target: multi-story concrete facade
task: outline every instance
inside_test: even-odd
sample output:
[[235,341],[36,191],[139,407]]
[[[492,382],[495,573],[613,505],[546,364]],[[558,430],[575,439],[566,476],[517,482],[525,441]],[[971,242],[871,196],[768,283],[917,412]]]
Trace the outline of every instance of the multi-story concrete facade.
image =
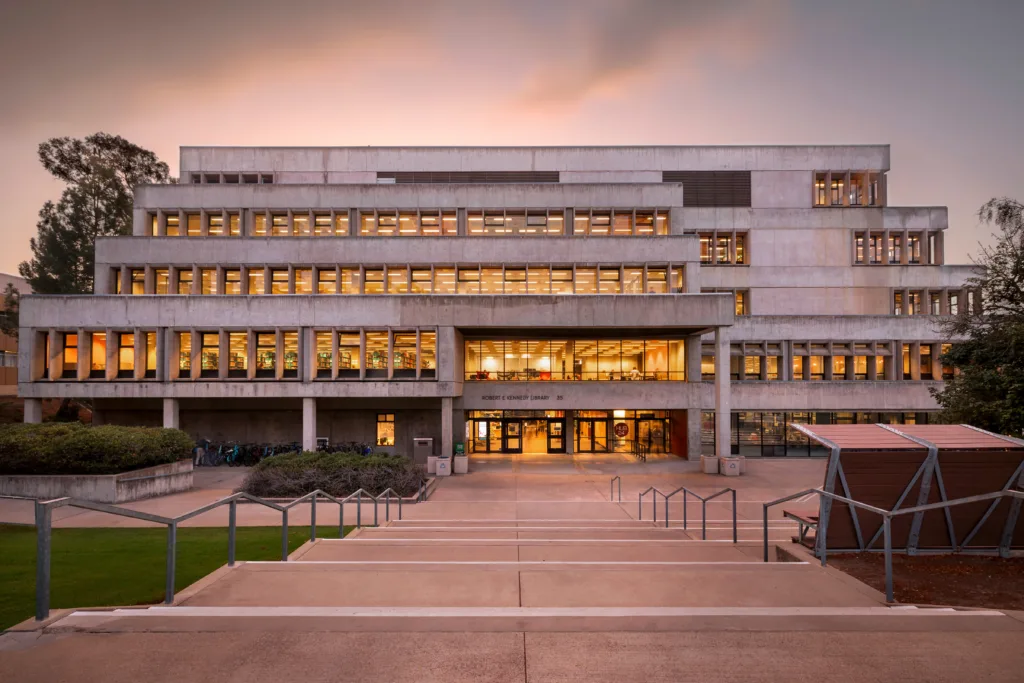
[[944,265],[945,208],[887,206],[888,145],[831,147],[327,148],[182,148],[180,184],[138,187],[133,236],[98,240],[94,296],[28,297],[22,302],[19,391],[26,399],[26,420],[38,419],[42,397],[85,396],[93,399],[98,420],[180,426],[199,438],[253,442],[363,441],[409,453],[414,437],[434,437],[436,450],[481,452],[630,450],[635,445],[692,458],[700,454],[813,455],[793,422],[922,421],[937,407],[928,390],[942,380],[940,316],[981,303],[964,286],[969,268]]

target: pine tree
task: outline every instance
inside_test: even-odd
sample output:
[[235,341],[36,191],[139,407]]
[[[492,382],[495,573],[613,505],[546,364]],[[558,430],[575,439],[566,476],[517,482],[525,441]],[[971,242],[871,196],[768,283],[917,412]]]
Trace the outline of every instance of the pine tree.
[[126,235],[131,233],[134,189],[138,184],[171,182],[167,165],[150,152],[118,136],[98,133],[82,139],[53,138],[39,145],[39,158],[45,169],[68,185],[57,203],[47,201],[39,213],[38,235],[30,241],[33,258],[20,264],[19,271],[37,294],[84,294],[93,292],[95,241],[98,236]]

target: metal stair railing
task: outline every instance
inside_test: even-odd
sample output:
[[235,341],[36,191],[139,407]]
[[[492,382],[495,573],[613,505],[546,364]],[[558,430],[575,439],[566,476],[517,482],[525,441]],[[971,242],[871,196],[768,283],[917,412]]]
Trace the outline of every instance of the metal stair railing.
[[688,503],[687,496],[692,496],[701,501],[702,505],[702,533],[701,540],[706,540],[706,523],[707,503],[712,500],[727,493],[731,493],[732,499],[732,521],[733,543],[738,543],[737,504],[737,493],[735,489],[728,487],[707,496],[702,496],[686,487],[680,487],[668,494],[667,494],[652,486],[638,495],[638,519],[642,520],[642,509],[643,499],[648,493],[652,493],[652,511],[653,521],[657,523],[657,496],[661,495],[665,502],[665,528],[669,528],[670,515],[669,510],[669,500],[679,493],[683,493],[683,526],[684,530],[688,529]]
[[[891,522],[893,517],[954,507],[960,505],[988,501],[994,501],[988,511],[977,523],[972,531],[956,551],[962,551],[966,545],[986,520],[1000,498],[1011,498],[1024,501],[1024,491],[1006,490],[890,511],[873,506],[813,487],[763,504],[763,562],[769,562],[768,519],[768,511],[770,507],[810,494],[814,494],[880,515],[883,521],[883,545],[885,573],[885,593],[887,602],[894,602],[892,566],[892,555]],[[825,518],[816,530],[816,541],[820,548],[820,560],[823,567],[827,565],[827,532],[828,518]],[[1007,525],[1000,542],[999,552],[1001,556],[1008,556],[1009,547],[1012,541],[1013,526]]]
[[615,502],[614,495],[616,481],[618,484],[618,502],[621,502],[622,498],[621,489],[621,476],[615,476],[610,482],[610,501]]
[[[68,498],[45,500],[22,496],[0,495],[0,499],[31,501],[34,505],[34,515],[37,532],[36,575],[36,621],[42,621],[49,617],[50,604],[52,529],[52,515],[54,508],[71,507],[105,513],[167,526],[165,593],[164,604],[172,604],[175,593],[177,530],[179,524],[224,505],[228,505],[228,566],[235,566],[237,518],[237,505],[239,501],[248,501],[281,512],[281,561],[288,561],[288,514],[290,509],[307,501],[311,504],[310,540],[316,540],[316,504],[319,497],[339,505],[339,537],[344,538],[344,506],[354,499],[356,503],[356,527],[362,527],[361,507],[364,497],[374,505],[374,526],[378,521],[378,501],[384,497],[386,519],[390,520],[390,503],[392,495],[398,499],[399,515],[401,520],[402,497],[390,487],[377,496],[361,489],[340,500],[319,489],[286,503],[279,503],[243,492],[235,493],[175,517],[167,517],[116,506],[111,504]],[[425,499],[425,487],[421,486],[416,495],[417,502]]]

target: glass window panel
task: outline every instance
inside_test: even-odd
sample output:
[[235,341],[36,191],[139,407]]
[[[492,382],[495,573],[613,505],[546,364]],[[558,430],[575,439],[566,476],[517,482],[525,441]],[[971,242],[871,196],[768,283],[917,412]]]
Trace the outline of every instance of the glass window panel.
[[357,294],[361,293],[361,275],[358,268],[343,268],[341,271],[341,294]]
[[204,295],[214,295],[218,293],[217,288],[217,273],[216,269],[208,268],[200,269],[201,281],[201,293]]
[[288,294],[289,289],[288,282],[288,269],[271,269],[271,294],[278,295]]
[[219,343],[219,335],[216,333],[202,333],[200,336],[201,345],[200,350],[200,375],[203,377],[214,377],[218,375],[220,354]]
[[456,291],[456,276],[455,269],[450,267],[434,267],[434,294],[454,294]]
[[309,216],[306,212],[301,214],[293,214],[293,235],[302,236],[309,236],[311,233],[309,220]]
[[265,285],[264,272],[262,268],[257,268],[248,270],[248,295],[260,295],[265,293]]
[[180,236],[180,221],[179,216],[177,214],[166,216],[166,236]]
[[378,414],[377,419],[376,445],[381,446],[395,446],[395,431],[394,414]]
[[623,292],[629,294],[639,294],[643,293],[643,268],[627,267],[623,269]]
[[637,211],[635,217],[635,234],[645,236],[649,236],[655,234],[655,224],[653,212],[643,212]]
[[212,214],[208,216],[209,225],[208,223],[208,234],[211,236],[224,236],[225,232],[224,220],[222,214]]
[[665,380],[669,378],[669,368],[668,345],[667,341],[659,340],[622,341],[622,362],[623,372],[627,378],[632,380],[647,379]]
[[411,236],[418,235],[420,231],[418,214],[415,212],[400,212],[398,219],[398,230],[397,234],[400,236]]
[[591,211],[590,232],[588,233],[592,236],[607,236],[611,234],[612,220],[612,215],[610,211]]
[[421,234],[425,236],[438,236],[442,234],[442,222],[440,212],[421,212],[419,217]]
[[156,377],[157,363],[157,336],[156,332],[146,332],[146,356],[145,377]]
[[442,214],[443,233],[447,236],[457,235],[458,228],[457,227],[457,214],[453,211],[447,211]]
[[435,378],[437,366],[436,359],[436,332],[432,331],[420,331],[420,378]]
[[253,216],[253,232],[254,236],[266,236],[267,232],[267,218],[265,214],[261,213],[255,213]]
[[484,234],[483,216],[482,212],[467,212],[467,231],[469,235],[478,236]]
[[248,365],[248,334],[245,332],[230,332],[228,335],[228,371],[229,377],[246,377]]
[[506,268],[505,273],[504,294],[526,294],[527,290],[526,269],[510,269]]
[[178,363],[179,377],[186,378],[190,376],[191,368],[192,340],[192,336],[190,332],[177,332],[179,354]]
[[617,380],[622,378],[622,372],[621,353],[622,343],[617,340],[598,340],[598,375],[601,380]]
[[134,334],[128,333],[120,333],[118,336],[118,372],[120,377],[123,373],[132,374],[135,366],[134,351]]
[[298,373],[299,361],[298,332],[294,331],[287,331],[282,334],[283,340],[283,364],[285,377],[297,377]]
[[589,234],[590,228],[590,219],[589,212],[582,210],[576,210],[574,217],[573,234],[578,236]]
[[514,212],[510,211],[506,213],[505,222],[505,234],[510,235],[521,235],[526,233],[526,217],[525,212]]
[[349,232],[349,216],[347,211],[340,213],[336,213],[334,217],[335,229],[335,236],[348,236]]
[[551,294],[573,294],[573,273],[572,269],[562,268],[554,268],[551,272]]
[[416,332],[395,332],[393,339],[393,378],[414,378],[416,374],[417,363],[416,350]]
[[366,331],[365,361],[366,376],[372,378],[383,378],[387,377],[388,361],[388,333],[384,331]]
[[388,291],[389,294],[407,294],[409,291],[408,272],[406,268],[402,267],[389,267],[387,271]]
[[384,212],[382,211],[377,213],[377,236],[389,237],[398,235],[398,217],[397,212]]
[[668,217],[668,213],[665,211],[658,211],[656,216],[655,231],[656,235],[669,235]]
[[458,273],[458,294],[480,294],[480,271],[475,269],[467,269],[459,268]]
[[360,215],[360,235],[365,236],[372,236],[376,234],[376,222],[373,212],[362,212]]
[[338,354],[339,378],[353,379],[359,377],[360,361],[360,337],[359,333],[351,332],[343,332],[339,334],[339,347]]
[[811,380],[822,380],[824,376],[824,357],[816,355],[808,357],[810,366],[810,376]]
[[599,271],[599,292],[602,294],[617,294],[621,293],[620,273],[619,268],[601,268]]
[[145,269],[133,269],[130,271],[132,295],[141,295],[145,294]]
[[315,214],[314,217],[313,234],[316,236],[332,236],[334,231],[334,225],[330,214]]
[[746,263],[746,234],[736,234],[736,243],[735,252],[736,264],[742,265]]
[[366,269],[364,272],[364,294],[383,294],[385,285],[384,280],[384,274],[383,269]]
[[527,276],[528,282],[527,286],[529,294],[551,294],[551,268],[540,266],[529,266]]
[[317,331],[315,334],[315,365],[317,377],[330,377],[332,370],[332,352],[333,332],[327,331]]
[[550,372],[552,380],[571,380],[575,379],[573,375],[573,357],[572,342],[565,340],[556,340],[549,343]]
[[731,236],[723,236],[719,235],[716,240],[716,258],[718,263],[727,264],[732,262],[731,243]]
[[484,294],[503,294],[503,273],[501,268],[483,268],[480,274],[479,293]]
[[700,240],[700,262],[703,264],[712,264],[712,244],[713,236],[710,234],[701,233],[699,238]]
[[285,214],[275,214],[271,216],[271,234],[274,236],[289,236],[288,216]]
[[427,294],[431,293],[431,287],[432,275],[431,271],[428,267],[427,269],[413,269],[411,273],[410,292],[416,294]]
[[667,273],[665,268],[648,268],[647,275],[647,292],[655,294],[667,294],[668,290]]
[[313,273],[311,268],[298,268],[294,270],[295,276],[295,293],[305,295],[312,294],[313,290]]
[[155,269],[155,294],[160,295],[165,295],[169,294],[169,269]]
[[847,358],[844,356],[832,356],[832,370],[833,380],[845,380],[846,366],[846,362]]
[[191,237],[196,237],[201,235],[201,214],[196,213],[194,214],[187,214],[186,217],[187,235]]
[[575,294],[597,294],[597,269],[592,267],[577,267],[575,271]]
[[337,272],[333,269],[318,269],[317,274],[317,290],[318,294],[337,294]]
[[241,234],[240,215],[236,213],[228,214],[229,224],[229,236],[238,236]]
[[73,377],[77,371],[78,353],[78,335],[73,333],[65,333],[64,335],[63,372],[64,377]]
[[631,236],[633,233],[633,218],[632,211],[627,212],[619,211],[615,211],[613,217],[613,221],[611,229],[611,234],[617,236]]
[[225,272],[225,295],[239,295],[241,292],[241,273],[239,269],[227,269]]

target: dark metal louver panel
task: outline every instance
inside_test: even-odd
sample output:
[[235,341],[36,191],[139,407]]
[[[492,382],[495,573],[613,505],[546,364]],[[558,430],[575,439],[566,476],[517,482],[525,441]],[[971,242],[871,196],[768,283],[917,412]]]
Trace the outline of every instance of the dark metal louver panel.
[[415,183],[425,183],[446,184],[451,183],[486,184],[521,183],[525,184],[546,183],[556,183],[560,181],[559,171],[495,171],[463,172],[423,171],[421,172],[377,172],[377,179],[393,179],[398,184]]
[[683,183],[683,202],[685,207],[751,207],[751,175],[749,171],[663,171],[663,182]]

